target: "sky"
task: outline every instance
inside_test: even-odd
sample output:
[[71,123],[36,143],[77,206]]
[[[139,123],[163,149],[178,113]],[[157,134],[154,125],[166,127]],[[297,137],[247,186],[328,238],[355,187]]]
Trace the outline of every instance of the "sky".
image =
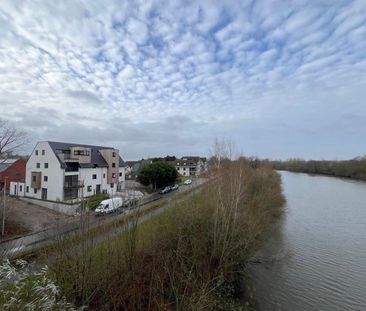
[[336,0],[296,1],[281,0],[244,1],[83,1],[29,1],[1,0],[0,9],[0,117],[25,130],[29,136],[28,152],[32,149],[36,141],[48,140],[112,146],[119,149],[124,160],[168,155],[208,155],[215,137],[225,137],[235,144],[237,151],[245,155],[282,159],[293,157],[320,159],[344,159],[366,154],[366,1]]

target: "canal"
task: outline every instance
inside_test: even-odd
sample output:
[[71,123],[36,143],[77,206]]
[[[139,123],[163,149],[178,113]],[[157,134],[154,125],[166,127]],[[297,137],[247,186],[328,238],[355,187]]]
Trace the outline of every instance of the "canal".
[[281,171],[283,190],[287,201],[285,214],[281,218],[274,233],[249,267],[249,273],[254,283],[256,290],[256,297],[261,311],[274,310],[322,310],[326,311],[361,310],[366,310],[366,183],[358,181],[322,176],[315,176]]

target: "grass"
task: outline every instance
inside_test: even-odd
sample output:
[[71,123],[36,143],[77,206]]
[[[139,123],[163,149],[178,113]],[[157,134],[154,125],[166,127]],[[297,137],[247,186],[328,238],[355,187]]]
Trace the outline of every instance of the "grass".
[[260,236],[264,230],[282,210],[283,199],[278,174],[267,168],[253,170],[247,167],[241,168],[236,166],[223,173],[217,180],[204,187],[203,191],[194,195],[191,200],[180,202],[174,207],[137,226],[138,217],[131,217],[127,220],[130,230],[125,232],[98,245],[89,240],[81,248],[78,254],[61,254],[58,262],[51,266],[52,275],[63,290],[63,294],[76,306],[87,305],[90,310],[112,309],[131,310],[249,310],[251,306],[241,301],[243,288],[240,284],[244,263],[249,259],[258,242]]
[[[262,235],[274,220],[282,213],[283,200],[279,175],[268,167],[251,168],[245,160],[227,162],[225,167],[215,169],[216,177],[201,187],[202,191],[191,191],[189,196],[184,194],[176,194],[175,205],[152,218],[140,223],[141,216],[167,202],[174,204],[170,199],[95,228],[90,228],[87,222],[82,224],[81,233],[53,244],[47,251],[49,270],[46,277],[54,281],[61,290],[60,297],[65,297],[70,304],[77,307],[85,306],[89,310],[252,310],[252,291],[244,280],[245,272],[245,264],[258,246]],[[129,229],[116,235],[110,235],[107,240],[98,241],[98,237],[106,232],[110,233],[119,225],[124,225]]]

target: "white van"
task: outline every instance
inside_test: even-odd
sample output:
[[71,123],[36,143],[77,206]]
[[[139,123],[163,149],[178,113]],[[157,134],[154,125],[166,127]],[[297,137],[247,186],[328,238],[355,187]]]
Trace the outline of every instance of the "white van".
[[117,198],[106,199],[106,200],[101,201],[101,202],[95,210],[96,215],[103,215],[115,212],[118,209],[122,206],[123,202],[122,198],[117,197]]

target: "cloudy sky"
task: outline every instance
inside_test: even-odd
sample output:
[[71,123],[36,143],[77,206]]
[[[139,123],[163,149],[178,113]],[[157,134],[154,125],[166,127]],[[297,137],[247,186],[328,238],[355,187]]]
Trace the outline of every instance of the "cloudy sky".
[[171,154],[206,154],[215,137],[226,137],[234,141],[238,150],[248,155],[276,158],[300,157],[309,158],[349,158],[366,153],[366,1],[336,0],[294,1],[140,1],[29,1],[1,0],[0,14],[0,116],[29,131],[31,149],[34,142],[40,140],[55,140],[117,146],[125,159]]

